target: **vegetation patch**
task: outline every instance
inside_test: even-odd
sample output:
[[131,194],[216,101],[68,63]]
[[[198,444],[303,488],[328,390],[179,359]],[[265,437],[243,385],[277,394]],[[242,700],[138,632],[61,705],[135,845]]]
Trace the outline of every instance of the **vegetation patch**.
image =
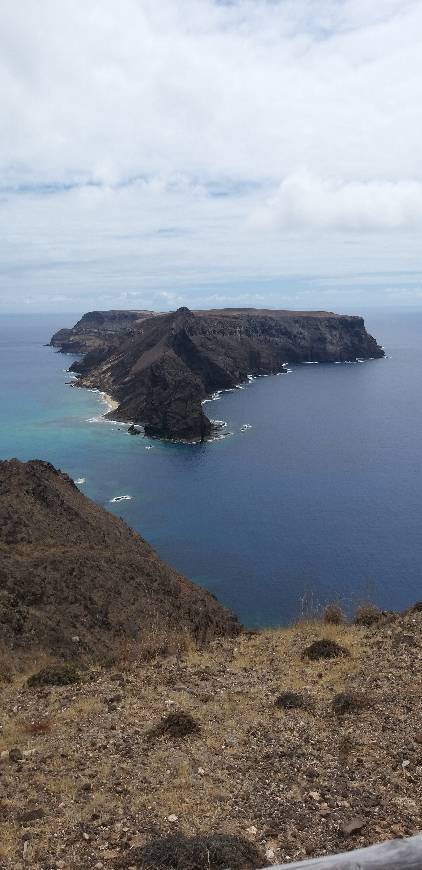
[[180,711],[168,714],[159,724],[150,731],[150,737],[167,736],[174,738],[183,737],[200,732],[200,726],[190,713]]
[[31,687],[46,685],[52,685],[61,686],[73,684],[80,682],[80,673],[74,665],[70,664],[58,664],[46,666],[28,678],[27,685]]
[[331,659],[350,655],[349,651],[344,647],[335,641],[328,638],[322,638],[309,645],[303,652],[303,657],[313,660],[326,659]]
[[309,701],[303,694],[290,691],[287,691],[282,693],[276,698],[275,702],[275,706],[285,709],[300,709],[309,706]]
[[344,624],[346,620],[345,614],[339,604],[333,603],[327,605],[324,611],[323,616],[323,620],[325,624],[339,625]]
[[356,691],[344,691],[335,695],[332,702],[332,706],[333,710],[337,716],[341,716],[347,714],[357,713],[361,712],[364,708],[369,706],[368,699],[363,694]]
[[13,671],[10,662],[6,656],[0,655],[0,683],[11,683],[13,679]]
[[370,603],[366,603],[357,608],[355,619],[355,624],[368,627],[380,621],[382,617],[382,611],[374,605]]
[[207,869],[212,870],[254,870],[265,866],[265,858],[255,845],[240,836],[221,834],[188,837],[181,835],[171,836],[154,841],[142,847],[131,849],[118,864],[119,867],[132,867],[144,870],[203,870]]

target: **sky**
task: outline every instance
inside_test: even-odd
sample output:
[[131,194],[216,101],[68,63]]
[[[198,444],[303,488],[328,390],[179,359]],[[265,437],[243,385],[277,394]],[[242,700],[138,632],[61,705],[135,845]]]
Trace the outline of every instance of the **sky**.
[[370,306],[422,306],[422,0],[118,0],[1,0],[0,19],[0,311],[81,311],[96,308],[150,308],[166,311],[184,304],[194,308],[242,305],[357,311]]

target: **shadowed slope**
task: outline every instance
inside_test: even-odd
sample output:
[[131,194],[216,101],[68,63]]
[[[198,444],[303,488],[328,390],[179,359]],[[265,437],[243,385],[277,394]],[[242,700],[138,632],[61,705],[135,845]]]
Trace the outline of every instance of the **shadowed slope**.
[[101,657],[113,651],[118,640],[131,639],[142,642],[143,637],[155,630],[164,636],[173,630],[190,635],[201,643],[217,635],[236,633],[239,629],[237,621],[210,593],[196,586],[163,562],[147,543],[124,523],[85,497],[68,477],[46,462],[32,461],[26,463],[13,460],[0,463],[0,642],[8,647],[26,649],[37,647],[56,654],[85,654]]

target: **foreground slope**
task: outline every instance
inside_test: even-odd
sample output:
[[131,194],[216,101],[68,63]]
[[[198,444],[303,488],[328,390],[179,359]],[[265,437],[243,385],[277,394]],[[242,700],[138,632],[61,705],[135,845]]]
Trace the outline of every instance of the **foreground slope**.
[[196,586],[163,562],[147,543],[124,523],[84,496],[70,479],[47,462],[10,460],[0,464],[0,646],[18,650],[39,649],[62,655],[85,655],[100,658],[115,653],[118,644],[130,640],[142,642],[146,634],[168,635],[173,629],[191,636],[201,642],[220,634],[237,632],[237,620],[206,591]]
[[[206,649],[146,662],[121,663],[110,669],[88,671],[79,686],[30,688],[20,677],[0,688],[2,714],[0,740],[1,797],[0,832],[0,867],[62,868],[71,870],[130,867],[140,870],[174,867],[194,870],[251,867],[251,863],[178,862],[174,841],[153,848],[162,861],[148,861],[145,846],[166,835],[220,834],[241,836],[255,844],[263,858],[254,867],[352,849],[400,836],[410,835],[422,830],[422,728],[421,711],[422,611],[389,617],[369,628],[354,625],[332,626],[310,623],[288,629],[217,640]],[[315,661],[302,657],[309,643],[326,636],[342,645],[349,655]],[[333,700],[344,690],[358,692],[363,705],[333,707]],[[165,729],[165,716],[183,711],[192,729]],[[303,706],[278,706],[277,698],[288,691],[303,697]]]
[[79,385],[103,389],[117,400],[118,408],[109,415],[112,419],[142,423],[147,435],[188,441],[205,440],[212,433],[212,424],[203,411],[202,400],[216,390],[232,388],[247,378],[248,374],[257,375],[283,372],[286,362],[329,362],[383,356],[383,351],[372,336],[367,333],[362,318],[323,312],[300,312],[236,309],[196,312],[181,308],[175,312],[150,316],[145,312],[119,312],[102,312],[93,312],[83,317],[72,330],[63,330],[52,337],[51,344],[67,352],[73,349],[86,354],[83,359],[70,367],[80,375]]

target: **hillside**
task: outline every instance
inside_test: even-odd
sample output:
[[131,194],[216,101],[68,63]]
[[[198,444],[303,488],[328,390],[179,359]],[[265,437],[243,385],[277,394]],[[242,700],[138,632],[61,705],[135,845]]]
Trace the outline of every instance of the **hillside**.
[[221,634],[238,632],[239,628],[236,618],[223,608],[210,593],[196,586],[163,562],[147,543],[124,523],[85,497],[68,477],[46,462],[34,461],[24,463],[13,460],[0,463],[0,646],[20,652],[39,650],[66,657],[86,657],[103,660],[128,643],[158,646],[162,636],[167,644],[173,631],[180,641],[185,635],[201,643]]
[[283,373],[287,362],[329,362],[383,356],[383,351],[366,330],[362,318],[323,312],[298,312],[239,309],[193,312],[181,307],[175,312],[150,316],[145,312],[93,312],[84,316],[72,330],[62,330],[51,338],[51,344],[67,352],[72,350],[85,353],[84,358],[75,362],[70,368],[79,375],[79,385],[104,390],[117,401],[118,407],[109,414],[112,419],[140,423],[147,435],[185,441],[201,441],[211,436],[214,427],[203,411],[202,401],[216,390],[233,388],[251,375]]
[[[421,708],[422,613],[420,608],[403,615],[386,615],[369,627],[308,622],[288,629],[214,640],[206,650],[190,649],[145,661],[127,658],[110,668],[82,671],[80,684],[29,686],[22,674],[1,687],[0,778],[0,866],[6,870],[58,868],[65,870],[132,868],[136,870],[205,870],[252,868],[332,853],[415,833],[422,828],[422,731]],[[321,638],[341,644],[343,655],[315,660],[303,655],[310,644]],[[30,670],[36,671],[44,661],[35,659]],[[206,837],[187,842],[183,837]]]

